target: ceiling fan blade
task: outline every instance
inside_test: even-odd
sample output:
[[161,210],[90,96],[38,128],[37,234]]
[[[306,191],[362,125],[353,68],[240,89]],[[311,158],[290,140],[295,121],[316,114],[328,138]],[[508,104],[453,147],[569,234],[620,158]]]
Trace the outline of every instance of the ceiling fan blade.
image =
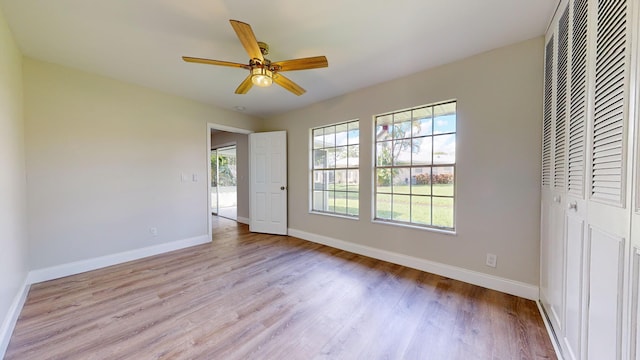
[[328,67],[328,62],[325,56],[315,56],[317,57],[312,57],[296,59],[274,62],[273,61],[272,65],[280,67],[278,71],[289,71],[310,69]]
[[250,25],[240,21],[234,20],[229,20],[240,41],[241,42],[250,58],[251,59],[259,59],[261,63],[264,62],[264,59],[255,36]]
[[287,90],[299,96],[305,93],[307,91],[289,79],[284,76],[280,74],[275,74],[273,77],[273,81]]
[[183,56],[182,59],[186,62],[199,63],[203,64],[216,65],[242,68],[249,69],[250,67],[249,65],[232,62],[223,61],[201,58],[189,57]]
[[235,91],[236,94],[245,94],[251,89],[253,85],[251,77],[251,74],[245,78]]

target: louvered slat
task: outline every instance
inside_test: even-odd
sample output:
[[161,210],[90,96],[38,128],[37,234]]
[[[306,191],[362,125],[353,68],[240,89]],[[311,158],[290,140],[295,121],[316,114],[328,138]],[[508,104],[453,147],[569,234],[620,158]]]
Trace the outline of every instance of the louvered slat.
[[618,121],[618,117],[616,116],[607,119],[602,125],[594,129],[594,135],[595,135],[594,139],[598,139],[598,140],[602,139],[611,138],[621,134],[623,130],[622,125]]
[[622,202],[622,198],[624,159],[623,155],[624,147],[624,139],[625,79],[627,75],[626,65],[627,37],[627,2],[618,0],[599,0],[597,4],[595,86],[594,121],[592,139],[593,144],[592,153],[591,198],[597,199],[618,204]]
[[568,172],[568,192],[574,195],[583,197],[584,191],[585,152],[586,110],[586,84],[587,18],[588,0],[575,0],[573,4],[573,15],[571,69],[570,116],[569,121],[567,172]]
[[554,39],[552,35],[545,48],[544,98],[543,117],[543,133],[542,156],[542,187],[551,187],[551,167],[552,139],[553,127],[552,120],[553,83]]
[[560,18],[558,32],[557,80],[556,115],[555,127],[554,170],[554,188],[564,190],[566,178],[565,166],[566,158],[565,152],[566,142],[567,96],[568,58],[569,32],[569,7],[567,7]]

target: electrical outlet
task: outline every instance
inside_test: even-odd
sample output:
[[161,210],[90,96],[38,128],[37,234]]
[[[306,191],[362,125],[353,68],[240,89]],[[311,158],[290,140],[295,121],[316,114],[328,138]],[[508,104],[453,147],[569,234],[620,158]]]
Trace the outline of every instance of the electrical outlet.
[[149,229],[149,233],[153,236],[157,236],[158,234],[158,229],[155,227],[150,227]]
[[490,267],[497,267],[497,255],[489,253],[487,253],[486,258],[486,265]]

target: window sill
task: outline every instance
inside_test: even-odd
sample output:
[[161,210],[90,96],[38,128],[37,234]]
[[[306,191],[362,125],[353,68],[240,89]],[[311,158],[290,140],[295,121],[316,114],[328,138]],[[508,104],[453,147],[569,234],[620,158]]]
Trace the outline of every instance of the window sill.
[[390,221],[388,221],[377,219],[372,219],[372,223],[377,224],[389,225],[421,230],[427,231],[434,232],[447,235],[457,236],[456,230],[450,230],[431,227],[422,226]]
[[317,211],[310,210],[309,213],[310,214],[327,216],[332,217],[340,218],[350,220],[359,220],[359,217],[357,216],[350,216],[332,213],[328,213]]

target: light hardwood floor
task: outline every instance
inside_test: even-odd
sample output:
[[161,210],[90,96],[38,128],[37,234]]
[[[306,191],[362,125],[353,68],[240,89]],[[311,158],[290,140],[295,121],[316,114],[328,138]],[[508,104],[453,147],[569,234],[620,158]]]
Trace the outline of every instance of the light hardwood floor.
[[33,285],[18,321],[6,354],[6,359],[435,359],[556,359],[535,302],[427,273],[289,237],[249,233],[246,225],[216,218],[212,243],[60,279]]

